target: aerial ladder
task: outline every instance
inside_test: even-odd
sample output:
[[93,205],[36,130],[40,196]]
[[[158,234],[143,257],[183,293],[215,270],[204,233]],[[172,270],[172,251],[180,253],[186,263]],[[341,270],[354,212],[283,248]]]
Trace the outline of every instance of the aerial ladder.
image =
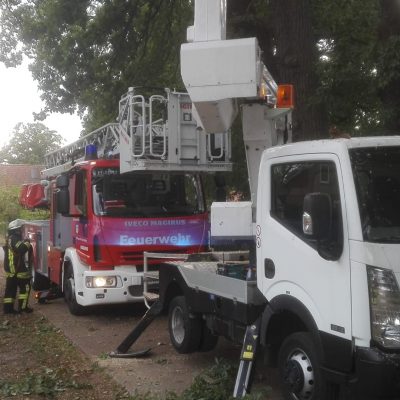
[[147,99],[142,95],[136,93],[136,89],[131,87],[125,95],[120,99],[118,116],[116,122],[109,123],[85,135],[76,141],[50,153],[45,156],[45,168],[42,172],[42,178],[46,180],[70,169],[73,164],[84,159],[86,149],[91,146],[96,148],[97,156],[104,158],[118,156],[120,160],[120,173],[136,171],[175,171],[208,172],[227,171],[231,170],[231,142],[229,129],[222,132],[198,134],[202,130],[198,125],[194,115],[191,101],[187,93],[181,93],[165,89],[165,95],[153,95]]

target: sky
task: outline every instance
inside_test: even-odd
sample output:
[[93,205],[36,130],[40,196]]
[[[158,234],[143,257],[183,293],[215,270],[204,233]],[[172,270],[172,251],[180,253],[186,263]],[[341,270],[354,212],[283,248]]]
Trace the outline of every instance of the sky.
[[[43,106],[37,86],[30,73],[26,63],[16,68],[7,68],[0,62],[0,148],[9,141],[14,127],[17,123],[21,122],[25,123],[34,122],[33,116],[32,112],[39,112]],[[47,118],[41,122],[50,129],[58,132],[65,140],[65,144],[71,143],[79,137],[82,127],[79,117],[75,115],[65,114],[52,114]]]

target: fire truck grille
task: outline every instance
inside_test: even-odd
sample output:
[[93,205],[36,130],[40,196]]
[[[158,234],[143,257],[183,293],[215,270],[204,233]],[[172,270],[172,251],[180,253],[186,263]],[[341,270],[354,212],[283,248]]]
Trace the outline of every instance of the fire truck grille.
[[[136,268],[138,272],[142,272],[143,270],[143,253],[141,252],[125,252],[121,253],[121,261],[124,263],[128,263],[136,265]],[[159,269],[159,265],[166,261],[164,260],[151,259],[151,263],[148,266],[148,270],[151,271],[156,271]],[[184,250],[179,251],[179,250],[178,251],[174,251],[174,253],[181,253],[183,254],[187,252]]]
[[141,252],[123,252],[121,255],[121,260],[124,262],[133,263],[131,264],[143,263],[143,253]]

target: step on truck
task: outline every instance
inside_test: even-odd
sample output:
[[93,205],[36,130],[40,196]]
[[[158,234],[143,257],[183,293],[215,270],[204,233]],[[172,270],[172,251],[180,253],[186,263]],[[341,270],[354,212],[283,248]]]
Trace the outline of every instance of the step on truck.
[[[244,141],[248,165],[251,202],[215,202],[211,208],[211,252],[181,256],[181,260],[166,261],[159,274],[159,293],[153,296],[154,303],[138,325],[112,355],[124,354],[150,322],[163,311],[168,312],[168,325],[172,345],[180,353],[210,350],[216,345],[219,335],[244,345],[233,396],[242,397],[249,391],[251,371],[256,354],[263,350],[265,359],[270,365],[278,367],[284,398],[292,400],[362,399],[400,399],[400,136],[338,139],[291,143],[291,113],[293,93],[289,86],[277,87],[261,61],[256,39],[225,40],[225,1],[205,0],[195,2],[195,25],[188,29],[188,43],[181,46],[181,66],[183,79],[203,129],[208,133],[227,129],[235,116],[238,100],[241,104]],[[153,276],[147,269],[150,259],[169,255],[145,254],[145,291]]]
[[[120,100],[117,122],[108,124],[86,135],[75,142],[46,155],[45,168],[42,172],[43,197],[38,196],[38,188],[23,188],[22,197],[24,206],[50,204],[50,221],[24,222],[24,236],[30,239],[34,247],[34,276],[33,287],[40,302],[58,295],[64,296],[71,313],[77,315],[86,312],[89,306],[134,302],[143,302],[143,251],[152,251],[181,253],[202,251],[208,243],[209,219],[206,207],[202,178],[203,173],[225,171],[231,168],[229,139],[226,132],[198,136],[196,122],[192,113],[192,104],[187,94],[166,90],[165,95],[154,95],[147,99],[132,88]],[[157,270],[159,262],[155,259],[149,269]]]

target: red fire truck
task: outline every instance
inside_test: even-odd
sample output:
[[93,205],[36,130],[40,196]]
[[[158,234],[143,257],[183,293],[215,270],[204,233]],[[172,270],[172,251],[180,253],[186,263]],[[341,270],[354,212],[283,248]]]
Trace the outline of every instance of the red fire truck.
[[[208,243],[209,224],[202,182],[202,173],[230,170],[230,144],[225,133],[199,135],[188,94],[167,91],[165,96],[152,96],[148,101],[131,88],[119,103],[118,122],[109,124],[46,156],[46,169],[42,172],[43,194],[50,206],[50,221],[28,221],[23,224],[24,235],[30,239],[34,247],[35,260],[33,286],[40,302],[54,294],[64,295],[71,314],[84,314],[88,306],[143,301],[143,251],[155,251],[181,253],[201,251]],[[159,263],[156,259],[151,268],[156,271]],[[47,203],[42,198],[40,204]],[[29,192],[24,188],[26,197]]]

